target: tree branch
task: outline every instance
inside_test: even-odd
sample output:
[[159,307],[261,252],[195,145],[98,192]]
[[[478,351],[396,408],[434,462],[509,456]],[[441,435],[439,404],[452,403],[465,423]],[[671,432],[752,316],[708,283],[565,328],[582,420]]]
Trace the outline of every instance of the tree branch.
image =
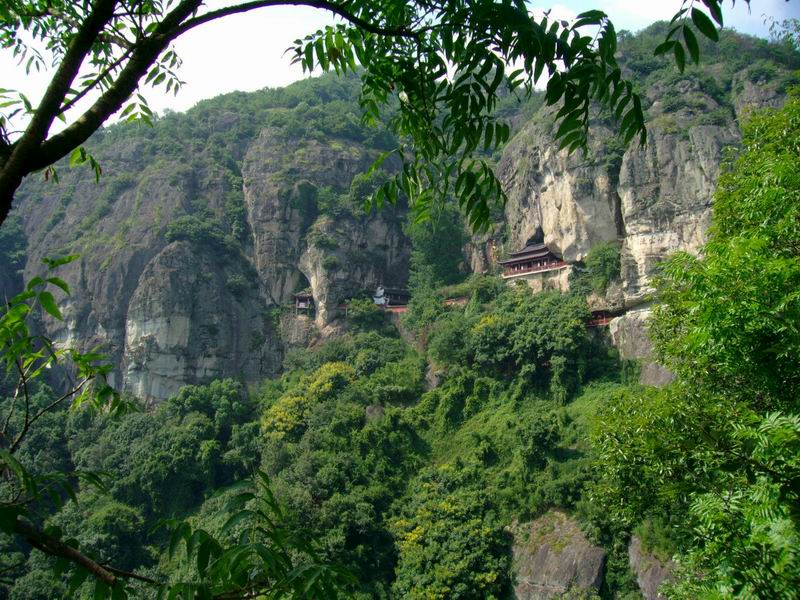
[[130,59],[113,84],[96,103],[71,125],[42,144],[30,167],[30,171],[45,168],[63,157],[86,141],[101,125],[108,118],[118,110],[136,88],[140,79],[149,69],[156,58],[173,40],[193,27],[226,16],[265,7],[285,5],[306,6],[327,10],[339,15],[365,30],[381,35],[407,37],[415,37],[417,33],[403,28],[384,28],[369,23],[348,12],[342,6],[323,0],[259,0],[211,12],[184,22],[201,5],[201,0],[184,0],[160,23],[153,34],[138,44]]
[[31,157],[35,155],[45,139],[63,101],[80,69],[83,62],[105,25],[112,17],[116,0],[96,0],[91,11],[73,36],[68,48],[25,132],[16,144],[0,171],[0,224],[4,221],[11,208],[15,191],[19,186],[23,177],[33,170],[29,165]]
[[141,77],[147,73],[153,62],[177,35],[177,27],[200,6],[202,0],[182,0],[164,19],[156,28],[151,36],[142,40],[135,48],[129,60],[118,76],[116,80],[96,102],[80,117],[68,127],[43,143],[29,165],[29,172],[44,168],[54,163],[82,144],[112,115],[116,112],[135,90]]
[[329,11],[343,18],[354,25],[364,30],[377,35],[399,37],[418,38],[417,32],[404,27],[390,28],[378,26],[358,17],[347,10],[341,5],[323,0],[256,0],[213,11],[188,20],[178,28],[177,36],[199,25],[230,15],[239,14],[266,7],[285,5],[298,6],[306,6]]
[[90,378],[86,378],[70,391],[64,394],[31,417],[29,422],[29,426],[33,425],[33,423],[46,413],[53,409],[65,400],[79,392],[90,380]]
[[121,70],[116,80],[89,109],[67,128],[48,139],[45,138],[55,116],[60,114],[64,99],[86,56],[113,13],[117,0],[96,0],[93,9],[74,37],[44,97],[24,135],[10,148],[10,152],[0,168],[0,224],[4,221],[12,205],[14,193],[28,173],[48,167],[63,158],[86,141],[113,114],[118,111],[138,86],[141,77],[145,75],[161,52],[177,37],[197,26],[229,15],[242,13],[261,8],[283,5],[312,7],[332,12],[365,31],[378,35],[411,38],[417,38],[419,33],[406,27],[385,27],[371,23],[350,12],[341,4],[324,0],[257,0],[228,7],[190,18],[202,4],[202,0],[183,0],[160,22],[153,33],[136,44],[125,67]]
[[26,374],[23,370],[18,361],[15,360],[15,364],[19,372],[22,384],[22,388],[25,400],[25,419],[23,428],[11,446],[9,452],[13,454],[18,448],[28,431],[30,426],[30,422],[29,418],[30,414],[30,403],[29,392],[27,384],[27,378]]
[[135,573],[116,568],[110,565],[103,564],[102,567],[115,575],[128,579],[132,579],[144,582],[153,585],[162,585],[162,583],[152,578]]
[[63,114],[73,106],[99,83],[121,64],[124,60],[128,58],[133,50],[133,48],[128,48],[124,53],[105,69],[90,83],[86,85],[83,89],[60,108],[58,114]]
[[6,416],[2,429],[0,429],[0,435],[3,439],[7,439],[7,434],[9,425],[15,411],[17,399],[19,395],[22,383],[21,379],[17,385],[15,389],[14,395],[12,399],[8,414]]
[[96,578],[113,587],[117,582],[117,576],[108,569],[99,564],[76,549],[56,539],[49,536],[35,526],[21,519],[17,519],[14,526],[15,533],[22,536],[31,546],[47,554],[64,558],[85,569]]

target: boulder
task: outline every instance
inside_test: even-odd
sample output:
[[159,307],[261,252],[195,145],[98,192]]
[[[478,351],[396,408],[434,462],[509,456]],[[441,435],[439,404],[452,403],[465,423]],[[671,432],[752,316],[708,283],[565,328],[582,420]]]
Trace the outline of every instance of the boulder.
[[666,600],[665,596],[661,595],[658,591],[661,584],[672,579],[676,564],[671,560],[663,561],[651,553],[644,551],[641,541],[638,537],[632,536],[628,549],[630,567],[636,577],[638,585],[643,595],[646,600]]
[[532,522],[514,527],[513,563],[515,576],[514,597],[518,600],[547,600],[560,597],[568,592],[585,593],[598,592],[603,583],[606,554],[604,549],[590,543],[572,518],[559,511],[550,511]]

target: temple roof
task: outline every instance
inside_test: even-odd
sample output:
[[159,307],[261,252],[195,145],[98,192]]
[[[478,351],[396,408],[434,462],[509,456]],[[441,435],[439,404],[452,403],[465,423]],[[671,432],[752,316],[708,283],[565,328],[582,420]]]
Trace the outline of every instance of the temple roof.
[[298,298],[309,297],[313,297],[312,289],[309,287],[305,289],[298,292],[294,294],[294,297]]
[[406,289],[400,288],[396,288],[384,287],[384,294],[396,295],[403,296],[410,296],[410,291]]
[[527,260],[541,258],[548,256],[552,256],[558,258],[545,244],[541,243],[537,244],[530,244],[518,251],[510,254],[508,259],[499,262],[500,265],[515,263]]

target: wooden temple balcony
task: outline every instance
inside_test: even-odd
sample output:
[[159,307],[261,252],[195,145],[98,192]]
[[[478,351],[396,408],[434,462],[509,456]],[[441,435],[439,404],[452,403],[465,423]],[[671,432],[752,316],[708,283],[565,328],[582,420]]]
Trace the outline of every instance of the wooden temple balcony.
[[507,267],[502,274],[503,279],[507,279],[533,273],[543,272],[556,270],[568,267],[570,265],[563,261],[555,261],[550,263],[529,267],[525,267],[516,269]]
[[618,312],[598,311],[592,311],[592,318],[587,322],[588,327],[600,327],[607,326],[615,318],[619,317],[622,313]]
[[294,308],[295,314],[304,313],[312,313],[315,309],[314,299],[310,288],[294,294]]
[[528,244],[525,248],[510,254],[508,259],[498,262],[504,269],[502,276],[505,279],[509,279],[535,273],[559,270],[570,266],[563,259],[552,252],[545,244],[539,243],[535,244]]

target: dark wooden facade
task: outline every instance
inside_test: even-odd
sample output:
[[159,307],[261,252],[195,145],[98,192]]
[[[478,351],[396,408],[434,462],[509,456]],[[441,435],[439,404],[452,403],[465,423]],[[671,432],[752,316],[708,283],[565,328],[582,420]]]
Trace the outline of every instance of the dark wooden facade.
[[376,304],[385,308],[400,306],[406,306],[410,299],[410,293],[408,290],[400,288],[392,288],[381,286],[379,286],[373,298]]
[[503,278],[510,278],[532,273],[550,271],[560,269],[569,265],[555,254],[544,244],[530,244],[521,250],[510,254],[509,258],[498,263],[503,266]]
[[294,294],[295,304],[295,313],[306,312],[313,312],[315,308],[314,299],[310,289]]

